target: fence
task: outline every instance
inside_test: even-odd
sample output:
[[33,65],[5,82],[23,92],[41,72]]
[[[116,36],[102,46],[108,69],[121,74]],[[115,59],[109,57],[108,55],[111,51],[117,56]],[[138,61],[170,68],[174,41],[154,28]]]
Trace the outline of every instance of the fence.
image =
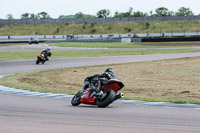
[[12,24],[49,24],[66,23],[91,23],[108,22],[115,22],[132,21],[170,21],[187,20],[200,20],[200,16],[171,16],[167,17],[136,17],[118,18],[78,18],[60,19],[14,19],[8,20],[4,19],[0,19],[0,26],[2,26]]

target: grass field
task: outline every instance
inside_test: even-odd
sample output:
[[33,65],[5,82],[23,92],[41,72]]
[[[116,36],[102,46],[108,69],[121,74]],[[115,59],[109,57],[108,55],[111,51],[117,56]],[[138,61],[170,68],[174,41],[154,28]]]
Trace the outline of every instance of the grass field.
[[0,43],[0,46],[5,46],[18,45],[29,45],[26,43]]
[[[152,43],[157,44],[161,45],[159,46],[153,46],[149,45],[148,47],[149,42],[135,43],[136,42],[126,43],[74,43],[62,42],[60,43],[50,43],[47,45],[51,46],[68,47],[79,47],[96,48],[155,48],[172,47],[176,47],[178,46],[168,46],[164,45],[167,43],[169,44],[173,42],[151,42],[152,45]],[[193,46],[199,46],[199,44],[200,42],[176,42],[176,44],[184,44],[193,43],[192,47]],[[178,47],[186,47],[188,45],[184,46],[185,45],[181,46]]]
[[97,48],[143,48],[152,47],[150,46],[143,46],[136,43],[131,42],[133,43],[69,43],[63,42],[61,43],[49,43],[48,45],[52,46],[67,47],[82,47]]
[[118,77],[126,86],[121,90],[125,95],[125,99],[129,99],[151,101],[159,101],[168,102],[200,104],[200,88],[199,90],[200,82],[200,57],[195,57],[193,58],[188,58],[168,60],[154,61],[135,63],[130,63],[114,65],[106,65],[98,66],[80,67],[68,68],[48,70],[29,72],[21,74],[17,74],[0,79],[0,84],[11,87],[28,90],[34,91],[47,92],[59,93],[74,94],[80,90],[85,77],[99,73],[102,73],[105,69],[109,67],[113,68]]
[[[142,43],[133,43],[135,42],[127,43],[114,43],[116,42],[112,43],[82,43],[78,42],[80,43],[68,42],[60,42],[56,43],[39,43],[42,44],[48,44],[50,46],[66,47],[82,47],[97,48],[150,48],[159,47],[157,46],[147,46],[139,45]],[[0,43],[0,46],[4,46],[17,45],[30,45],[26,43]]]
[[[49,46],[66,47],[79,47],[96,48],[155,48],[172,47],[189,47],[198,46],[200,45],[200,41],[187,41],[183,42],[148,42],[134,43],[136,42],[126,43],[115,42],[111,43],[93,43],[71,42],[66,42],[48,43],[39,43],[42,44],[48,44]],[[4,46],[19,45],[30,45],[27,43],[0,43],[0,46]],[[175,45],[170,45],[168,44],[177,44]],[[152,44],[155,44],[155,46],[152,46]]]
[[140,22],[123,22],[103,23],[76,23],[56,24],[44,24],[24,25],[7,25],[0,28],[0,34],[1,36],[16,35],[32,35],[33,32],[35,32],[35,35],[59,35],[80,34],[126,34],[143,33],[147,33],[148,30],[151,33],[169,33],[173,32],[174,33],[193,32],[197,32],[199,29],[200,25],[200,21],[198,20],[192,20],[188,21],[160,21]]
[[[106,49],[102,50],[83,50],[65,51],[52,51],[52,57],[49,58],[62,58],[81,57],[89,57],[106,56],[111,56],[130,55],[135,55],[154,54],[160,54],[175,53],[194,52],[200,52],[200,49],[113,49]],[[31,59],[36,59],[36,58],[39,54],[41,51],[2,51],[0,53],[0,61],[20,60]]]

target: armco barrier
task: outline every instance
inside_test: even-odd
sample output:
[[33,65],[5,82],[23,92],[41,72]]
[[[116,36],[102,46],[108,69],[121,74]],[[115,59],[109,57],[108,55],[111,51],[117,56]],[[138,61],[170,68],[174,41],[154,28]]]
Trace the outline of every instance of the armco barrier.
[[155,38],[142,38],[142,42],[168,42],[183,41],[200,41],[200,36],[185,37],[184,36],[180,37],[169,37],[171,38],[167,37],[161,38],[163,37],[157,38],[159,37]]
[[67,39],[67,40],[53,41],[44,41],[48,43],[61,42],[79,42],[94,43],[108,43],[117,42],[121,42],[121,39]]
[[[192,37],[186,37],[182,36],[184,37],[168,37],[164,38],[160,37],[150,38],[131,38],[131,42],[167,42],[184,41],[200,41],[200,36]],[[77,42],[94,43],[106,43],[121,42],[121,38],[118,38],[114,39],[75,39],[59,40],[40,40],[40,42],[52,43],[63,42]],[[0,43],[28,43],[28,40],[14,40],[10,39],[12,40],[7,39],[9,40],[4,40],[0,41]]]
[[[56,41],[44,41],[48,43],[63,42],[80,42],[95,43],[110,43],[117,42],[121,42],[121,38],[118,38],[114,39],[71,39]],[[142,38],[130,38],[131,40],[131,42],[141,42],[142,40]]]

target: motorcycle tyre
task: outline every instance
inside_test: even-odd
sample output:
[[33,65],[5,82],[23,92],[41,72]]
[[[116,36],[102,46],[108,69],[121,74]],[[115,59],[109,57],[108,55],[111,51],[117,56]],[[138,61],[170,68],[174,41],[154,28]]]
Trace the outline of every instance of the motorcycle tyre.
[[101,100],[99,99],[96,100],[96,105],[99,107],[106,107],[114,101],[116,94],[114,90],[110,89],[103,91],[105,92],[106,91],[108,94],[104,99],[103,101],[99,101]]
[[36,63],[37,64],[41,63],[40,62],[37,58]]
[[[81,96],[82,96],[82,94],[80,90],[76,95],[74,95],[74,97],[72,98],[71,102],[72,106],[78,106],[79,104],[81,104]],[[75,100],[77,98],[77,100]],[[78,98],[77,97],[78,97]]]

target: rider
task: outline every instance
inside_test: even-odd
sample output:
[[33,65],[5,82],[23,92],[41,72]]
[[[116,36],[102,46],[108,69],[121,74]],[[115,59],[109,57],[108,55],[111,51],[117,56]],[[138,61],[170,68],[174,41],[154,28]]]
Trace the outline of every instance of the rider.
[[41,53],[42,55],[43,53],[47,61],[49,61],[48,55],[50,58],[51,56],[52,55],[50,50],[51,50],[49,47],[48,48],[43,50]]
[[111,69],[113,68],[107,68],[104,72],[103,74],[97,74],[93,76],[90,76],[85,79],[85,81],[88,81],[92,83],[91,89],[92,87],[91,91],[95,91],[98,92],[100,91],[102,86],[107,83],[108,80],[113,79],[117,79],[117,77],[113,70]]
[[113,79],[117,79],[117,76],[114,72],[112,68],[107,68],[101,76],[103,76],[107,77],[108,80]]

